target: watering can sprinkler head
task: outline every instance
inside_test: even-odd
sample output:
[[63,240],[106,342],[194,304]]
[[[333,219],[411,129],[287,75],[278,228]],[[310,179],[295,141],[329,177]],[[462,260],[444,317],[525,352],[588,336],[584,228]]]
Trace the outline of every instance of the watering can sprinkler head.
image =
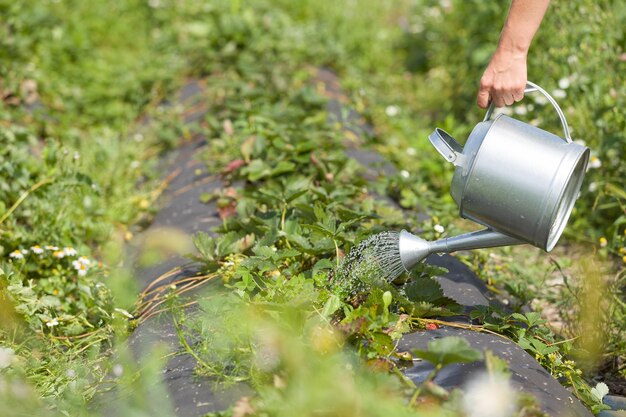
[[402,264],[406,271],[408,271],[428,256],[431,252],[429,242],[404,230],[402,230],[399,235],[399,253]]

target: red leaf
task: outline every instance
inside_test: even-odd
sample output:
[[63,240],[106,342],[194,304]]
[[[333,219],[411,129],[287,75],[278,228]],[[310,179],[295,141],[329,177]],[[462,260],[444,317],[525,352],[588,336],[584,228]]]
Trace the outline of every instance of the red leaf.
[[236,212],[236,204],[234,201],[229,204],[225,206],[221,207],[217,207],[217,210],[220,217],[223,220],[233,216]]
[[238,169],[244,165],[245,165],[245,161],[242,159],[236,159],[227,164],[224,170],[224,173],[230,173]]

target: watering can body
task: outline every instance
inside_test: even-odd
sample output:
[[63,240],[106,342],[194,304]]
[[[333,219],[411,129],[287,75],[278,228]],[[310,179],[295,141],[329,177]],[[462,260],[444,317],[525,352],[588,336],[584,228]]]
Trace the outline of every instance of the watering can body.
[[462,217],[484,225],[486,229],[433,242],[427,242],[406,232],[400,234],[400,251],[403,263],[407,269],[429,253],[463,250],[528,243],[548,251],[552,250],[563,231],[580,190],[589,158],[589,149],[572,141],[565,117],[554,99],[540,87],[530,82],[526,92],[538,91],[545,95],[560,117],[563,126],[564,138],[502,114],[491,119],[493,107],[489,109],[483,121],[476,126],[463,147],[444,130],[436,129],[429,137],[431,143],[444,158],[456,166],[450,192]]

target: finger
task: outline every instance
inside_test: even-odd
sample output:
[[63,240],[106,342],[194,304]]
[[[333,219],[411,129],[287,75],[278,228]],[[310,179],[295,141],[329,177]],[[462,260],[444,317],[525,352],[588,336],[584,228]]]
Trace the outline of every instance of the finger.
[[484,109],[488,107],[490,100],[490,96],[489,91],[485,89],[481,89],[478,94],[477,97],[477,102],[478,106]]
[[507,106],[508,106],[512,105],[515,101],[513,95],[511,94],[504,94],[504,101]]
[[504,107],[505,105],[505,103],[503,95],[498,93],[494,93],[493,95],[492,93],[492,100],[495,106],[498,107]]
[[523,90],[515,91],[513,94],[513,99],[517,102],[522,100],[524,96],[524,90],[522,89]]

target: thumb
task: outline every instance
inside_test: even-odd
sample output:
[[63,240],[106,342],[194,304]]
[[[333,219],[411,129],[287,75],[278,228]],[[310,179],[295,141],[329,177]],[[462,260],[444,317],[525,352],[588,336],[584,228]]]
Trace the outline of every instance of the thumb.
[[488,107],[490,100],[490,95],[489,90],[485,88],[481,88],[478,93],[477,98],[477,102],[478,106],[484,109]]

